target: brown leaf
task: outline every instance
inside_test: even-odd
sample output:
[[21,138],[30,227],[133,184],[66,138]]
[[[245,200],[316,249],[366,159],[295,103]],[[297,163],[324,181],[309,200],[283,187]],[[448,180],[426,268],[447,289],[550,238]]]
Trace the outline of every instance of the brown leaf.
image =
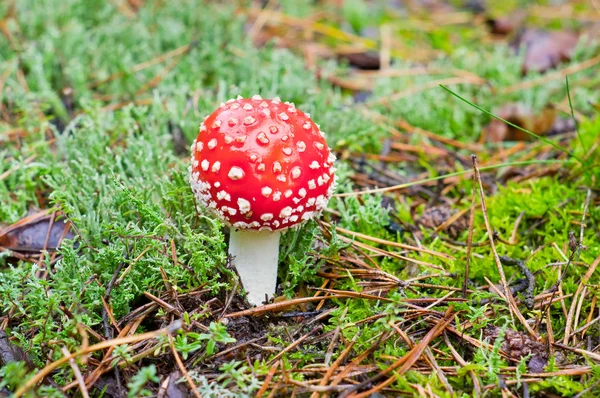
[[364,51],[362,52],[352,52],[340,54],[340,58],[348,60],[349,64],[354,67],[365,70],[378,70],[380,67],[380,58],[378,53],[374,51]]
[[[512,123],[520,127],[542,136],[570,131],[574,128],[572,119],[563,119],[559,117],[557,111],[553,107],[549,106],[543,109],[540,113],[536,113],[527,106],[517,103],[511,103],[493,111],[495,115]],[[486,142],[519,141],[529,141],[535,138],[530,135],[497,119],[493,119],[483,130],[483,136]]]
[[489,27],[492,34],[504,36],[509,35],[517,30],[521,27],[526,15],[523,10],[519,10],[511,14],[495,18],[489,18],[486,22]]
[[0,247],[6,249],[25,255],[36,254],[45,249],[49,251],[56,251],[64,239],[72,239],[75,235],[70,230],[70,225],[56,213],[49,213],[46,211],[40,211],[22,219],[12,225],[0,230]]
[[579,35],[575,32],[566,30],[562,31],[550,31],[534,29],[526,29],[518,38],[516,44],[517,48],[525,47],[525,54],[523,66],[523,73],[527,73],[531,71],[538,72],[544,72],[559,65],[561,62],[570,60],[572,56],[579,39]]

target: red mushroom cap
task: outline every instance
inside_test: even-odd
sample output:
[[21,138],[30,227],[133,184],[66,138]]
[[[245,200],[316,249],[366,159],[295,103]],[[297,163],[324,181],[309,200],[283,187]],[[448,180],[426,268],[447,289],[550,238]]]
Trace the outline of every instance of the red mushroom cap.
[[239,98],[223,104],[201,124],[199,134],[192,147],[191,185],[198,200],[227,224],[235,228],[265,230],[279,230],[288,228],[318,215],[326,205],[335,188],[335,179],[333,163],[336,159],[327,146],[324,135],[308,115],[295,108],[293,103],[282,103],[280,99],[266,100],[257,95],[249,99]]

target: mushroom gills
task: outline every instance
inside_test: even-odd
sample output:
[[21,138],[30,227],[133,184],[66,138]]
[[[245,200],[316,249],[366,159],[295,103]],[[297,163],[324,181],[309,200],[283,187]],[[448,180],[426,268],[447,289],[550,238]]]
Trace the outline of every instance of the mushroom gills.
[[247,298],[250,304],[260,306],[265,300],[266,295],[269,299],[274,296],[276,288],[279,251],[280,231],[274,231],[237,230],[232,228],[230,232],[229,249],[229,253],[233,259],[233,263],[241,279],[242,284],[247,294]]

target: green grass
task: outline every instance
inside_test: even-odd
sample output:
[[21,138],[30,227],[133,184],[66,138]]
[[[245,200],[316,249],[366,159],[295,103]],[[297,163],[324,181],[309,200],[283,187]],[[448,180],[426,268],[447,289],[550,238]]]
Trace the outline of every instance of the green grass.
[[[6,334],[26,352],[31,363],[9,363],[0,369],[0,387],[13,391],[48,363],[62,358],[61,345],[74,353],[83,343],[80,324],[104,335],[102,298],[116,269],[132,267],[110,294],[113,316],[117,321],[147,302],[144,291],[163,298],[167,293],[161,270],[178,295],[209,288],[203,302],[184,303],[186,331],[176,335],[176,349],[185,359],[217,343],[220,350],[235,345],[228,338],[244,336],[237,322],[212,327],[210,334],[200,337],[197,322],[208,327],[217,317],[197,312],[213,296],[225,302],[235,283],[235,273],[228,267],[224,225],[199,213],[187,181],[188,153],[177,152],[172,133],[173,125],[181,128],[188,146],[196,136],[200,120],[228,98],[257,94],[291,101],[321,124],[331,147],[341,155],[339,193],[358,189],[351,178],[357,173],[351,152],[379,153],[390,132],[360,111],[366,105],[354,103],[350,93],[307,70],[301,53],[270,42],[264,47],[255,47],[245,34],[249,18],[231,2],[193,1],[147,1],[132,19],[122,14],[110,1],[16,1],[16,19],[6,20],[13,41],[0,35],[0,167],[0,221],[9,226],[35,209],[57,209],[75,225],[80,236],[63,244],[60,258],[44,280],[36,277],[37,263],[7,261],[11,253],[0,252],[0,321],[7,319]],[[600,118],[591,105],[600,101],[598,66],[569,77],[573,109],[590,117],[579,121],[580,140],[548,138],[585,161],[567,160],[555,175],[498,184],[486,197],[492,227],[507,240],[518,216],[524,211],[515,246],[498,243],[498,254],[525,260],[536,277],[536,295],[550,288],[558,280],[555,263],[564,260],[552,244],[564,249],[570,229],[578,233],[587,188],[597,195],[599,152],[587,153],[600,139]],[[411,47],[425,41],[441,53],[428,64],[434,69],[470,71],[488,82],[484,85],[456,84],[450,90],[488,110],[518,100],[534,110],[563,101],[567,95],[564,79],[554,79],[530,89],[502,95],[495,90],[541,76],[521,76],[521,58],[504,45],[479,44],[482,27],[442,26],[430,33],[398,26],[396,34]],[[466,253],[452,248],[429,230],[418,231],[415,220],[423,211],[426,198],[403,190],[391,211],[382,206],[382,194],[332,199],[325,220],[372,237],[414,244],[414,231],[426,248],[455,256],[454,260],[410,253],[405,255],[458,274],[455,278],[430,277],[427,283],[460,288]],[[320,286],[325,280],[316,273],[334,263],[341,267],[334,289],[361,291],[360,279],[343,270],[352,268],[348,258],[365,258],[334,234],[325,236],[315,221],[283,236],[280,260],[280,280],[286,297],[308,294],[306,286]],[[325,334],[339,327],[345,343],[334,346],[333,361],[356,336],[350,360],[369,348],[384,334],[393,331],[389,322],[403,322],[407,308],[402,298],[442,297],[447,291],[416,287],[390,292],[391,303],[362,299],[331,300],[323,309],[335,309],[323,325]],[[491,116],[465,104],[442,89],[433,86],[385,105],[368,106],[371,110],[461,142],[474,143]],[[248,362],[242,353],[230,359],[207,360],[208,354],[185,364],[204,396],[239,396],[256,393],[269,370],[268,360],[277,353],[266,352]],[[176,369],[166,338],[153,354],[121,370],[130,397],[156,392],[162,379]],[[454,344],[472,366],[446,377],[457,395],[471,395],[473,387],[468,370],[475,370],[483,385],[496,383],[507,364],[498,354],[499,347],[475,350]],[[562,286],[565,295],[574,293],[591,262],[600,255],[598,231],[600,211],[597,200],[589,206],[581,256],[568,270]],[[454,303],[457,321],[473,320],[478,324],[466,332],[477,340],[486,324],[523,331],[499,300],[484,307],[496,309],[496,317],[485,316],[477,302]],[[381,6],[364,15],[364,1],[351,1],[341,10],[342,19],[324,22],[354,32],[398,18]],[[331,337],[312,341],[282,357],[291,378],[302,382],[315,377],[297,370],[323,361]],[[308,331],[300,325],[266,317],[250,322],[267,337],[260,344],[282,349]],[[422,152],[417,161],[391,164],[389,169],[411,181],[423,173],[433,176],[469,169],[469,164],[439,164]],[[530,385],[530,389],[571,396],[596,383],[599,373],[595,370],[584,376],[556,376]],[[448,74],[376,79],[369,102],[452,76]],[[475,247],[470,276],[475,287],[500,280],[489,246]],[[399,392],[417,396],[416,384],[429,385],[437,395],[451,395],[437,376],[410,370],[389,386]],[[378,345],[366,361],[383,370],[410,348],[395,334]],[[390,257],[372,257],[383,271],[405,279],[439,272]],[[67,365],[59,367],[37,391],[40,396],[64,396],[60,389],[74,380],[73,370]],[[281,0],[281,12],[302,18],[320,9],[333,13],[332,4]],[[447,194],[456,209],[468,208],[473,182],[465,176]],[[157,309],[144,320],[137,332],[160,329],[170,321],[172,315]],[[136,72],[134,66],[191,43],[190,50],[178,56]],[[323,76],[352,74],[347,64],[331,60],[318,62]],[[422,318],[402,324],[416,342],[433,326]],[[583,326],[597,292],[598,276],[593,274],[578,326]],[[552,329],[558,342],[566,324],[559,303],[552,306]],[[580,46],[571,63],[576,64],[598,54],[598,46]],[[482,216],[476,213],[473,243],[488,242]],[[147,85],[175,59],[178,63],[150,90]],[[432,141],[415,132],[407,142],[416,145],[432,145]],[[487,145],[478,155],[483,162],[499,149]],[[588,364],[580,355],[566,353],[566,363]],[[498,181],[502,169],[485,171],[486,182]],[[402,69],[415,66],[410,60],[394,60],[393,68]],[[469,297],[483,300],[494,296],[483,288]],[[122,348],[113,357],[129,360],[135,353]],[[387,228],[393,219],[406,229],[400,234]],[[456,366],[449,356],[439,358],[439,366]],[[526,319],[535,319],[539,314],[519,306]],[[586,334],[597,345],[598,331],[594,325]],[[437,338],[435,347],[448,354],[442,338]],[[94,87],[96,83],[118,72],[121,76]],[[545,142],[537,142],[535,151],[552,149]],[[520,162],[523,151],[502,161]],[[506,268],[508,278],[519,278],[517,271]],[[360,324],[367,317],[384,314],[380,319]],[[106,108],[109,104],[124,104],[116,112]],[[466,243],[467,230],[455,239]],[[78,363],[83,373],[94,366]],[[8,5],[0,5],[0,16],[8,12]],[[91,388],[92,396],[102,396],[101,390]],[[521,394],[521,387],[511,386],[512,393]],[[19,129],[21,138],[8,137]],[[179,262],[174,265],[172,246]]]

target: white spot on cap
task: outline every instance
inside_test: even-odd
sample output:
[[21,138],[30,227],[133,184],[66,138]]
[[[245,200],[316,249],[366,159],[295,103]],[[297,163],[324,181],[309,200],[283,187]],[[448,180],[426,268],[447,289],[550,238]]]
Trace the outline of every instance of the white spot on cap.
[[314,213],[315,212],[306,212],[304,213],[303,213],[301,217],[303,221],[304,220],[307,220],[313,217]]
[[292,215],[291,217],[290,215],[289,221],[292,222],[296,222],[298,219],[299,218],[298,215]]
[[193,167],[196,168],[198,167],[199,161],[195,159],[194,159],[192,163]]
[[231,200],[231,196],[226,191],[222,190],[218,192],[217,193],[217,199],[222,200],[230,201]]
[[266,197],[267,197],[272,193],[272,189],[270,187],[266,186],[261,189],[261,191],[262,195]]
[[270,125],[269,130],[272,134],[274,134],[278,133],[279,130],[278,129],[276,126],[271,126]]
[[255,154],[253,154],[249,156],[249,158],[251,162],[255,162],[258,158],[259,157]]
[[219,128],[221,125],[221,121],[219,120],[217,120],[213,123],[212,128]]
[[268,104],[264,101],[258,106],[262,108],[267,108],[268,106]]
[[280,211],[279,217],[281,218],[285,218],[291,216],[292,212],[292,208],[289,206],[285,207]]
[[285,113],[283,112],[279,114],[279,116],[282,120],[286,121],[289,120],[289,116]]
[[286,182],[286,177],[283,175],[278,175],[276,179],[281,182]]
[[272,201],[279,201],[281,198],[281,193],[280,191],[276,191],[273,195],[272,199],[274,200]]
[[216,161],[213,165],[211,169],[215,173],[219,171],[220,169],[221,164],[220,161]]
[[269,221],[273,219],[273,214],[271,213],[265,213],[260,217],[262,221]]
[[291,197],[293,193],[292,190],[288,190],[290,189],[286,190],[284,193],[284,196],[287,198]]
[[302,188],[298,191],[298,195],[302,198],[304,198],[305,197],[307,193],[306,189]]
[[281,99],[278,97],[274,97],[272,100],[273,103],[277,104],[281,103]]
[[319,130],[320,135],[324,138],[325,137],[325,133],[323,131]]
[[308,181],[308,185],[309,189],[314,189],[316,188],[316,184],[314,179]]
[[311,129],[311,125],[310,122],[307,122],[303,124],[303,128],[307,130],[310,130]]
[[241,214],[244,214],[250,211],[251,207],[250,202],[242,198],[238,198],[237,201],[238,206]]
[[232,225],[236,228],[240,228],[243,229],[251,227],[249,226],[251,225],[245,222],[239,221],[235,223]]
[[204,146],[202,142],[198,142],[195,147],[197,152],[201,152],[202,151]]
[[309,168],[313,169],[317,169],[321,167],[320,166],[318,162],[316,161],[312,161],[310,165],[309,164]]
[[252,96],[252,99],[255,100],[262,100],[262,97],[261,96],[257,94],[257,95]]
[[239,95],[235,98],[238,100],[242,99],[244,98],[240,95]]
[[219,188],[221,185],[222,184],[218,181],[217,180],[214,184],[215,188]]
[[275,161],[273,164],[272,169],[274,173],[278,173],[282,171],[282,167],[280,163],[281,162]]
[[239,122],[238,118],[232,117],[228,119],[228,125],[232,127],[238,124]]
[[231,109],[235,110],[240,108],[240,104],[236,102],[237,103],[233,103],[230,108]]
[[207,143],[207,147],[211,150],[215,148],[217,145],[217,140],[214,138]]
[[243,169],[240,168],[236,166],[233,166],[230,170],[228,174],[228,177],[233,180],[238,180],[243,178],[245,174],[244,173]]
[[324,182],[322,176],[318,176],[317,181],[318,186],[322,186]]
[[322,176],[324,182],[326,183],[330,180],[330,176],[326,173],[325,172]]
[[296,145],[298,149],[299,152],[304,152],[306,149],[306,144],[302,141],[298,141]]
[[285,148],[282,148],[282,152],[286,155],[288,156],[292,154],[292,149],[287,147],[283,147]]
[[200,126],[200,132],[203,132],[207,130],[207,129],[204,123],[203,122]]
[[290,107],[286,110],[291,113],[296,113],[296,109],[294,107]]
[[317,210],[320,210],[326,206],[328,202],[328,200],[325,196],[321,195],[319,195],[316,199],[316,206]]
[[237,136],[235,140],[237,141],[235,142],[241,143],[245,142],[246,138],[246,136],[244,135],[239,135],[241,136]]
[[226,135],[224,139],[225,144],[231,144],[229,143],[233,142],[233,137],[232,137],[228,135]]
[[246,116],[243,121],[244,125],[250,125],[256,121],[256,119],[251,116]]
[[328,154],[328,159],[326,160],[330,163],[332,163],[337,159],[336,156],[332,153],[330,152],[329,156]]
[[280,139],[285,142],[286,141],[290,138],[289,137],[288,135],[285,135]]
[[235,102],[235,99],[230,99],[225,102],[228,104]]
[[250,103],[246,103],[243,107],[244,110],[248,110],[249,111],[253,109],[253,107]]
[[307,200],[306,207],[310,207],[314,205],[316,201],[316,198],[312,197]]
[[260,163],[257,167],[257,170],[260,171],[265,171],[265,167],[266,168],[264,163]]
[[201,163],[202,170],[207,171],[209,167],[210,164],[208,160],[206,159],[204,159]]
[[[231,207],[227,207],[227,211],[231,216],[235,216],[237,214],[237,210],[236,209]],[[222,209],[225,211],[225,208]]]
[[270,141],[264,132],[260,132],[257,136],[257,139],[258,143],[265,145],[268,145]]
[[315,144],[314,144],[317,149],[322,150],[324,149],[324,145],[323,144],[319,142],[315,142]]
[[293,179],[296,179],[300,177],[301,175],[301,171],[300,167],[296,166],[291,171],[291,175]]

